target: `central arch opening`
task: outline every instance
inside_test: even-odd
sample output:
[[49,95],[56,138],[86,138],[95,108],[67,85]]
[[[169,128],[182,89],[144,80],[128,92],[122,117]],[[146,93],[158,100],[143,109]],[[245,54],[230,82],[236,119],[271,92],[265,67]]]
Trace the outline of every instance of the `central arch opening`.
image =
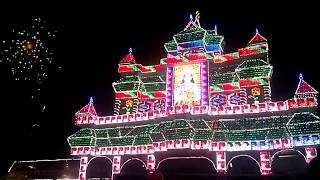
[[259,162],[252,157],[251,156],[247,156],[241,155],[242,156],[237,156],[231,159],[228,164],[227,169],[227,175],[238,176],[238,175],[245,176],[253,176],[260,175],[260,169]]
[[303,155],[297,151],[289,150],[285,150],[287,151],[281,151],[277,153],[273,156],[271,167],[272,169],[272,173],[275,175],[287,176],[298,175],[306,175],[308,172],[307,166],[308,166]]
[[164,179],[199,179],[209,177],[216,174],[216,171],[213,163],[212,160],[202,157],[197,157],[193,158],[170,158],[162,160],[164,161],[159,162],[157,171],[164,175]]
[[142,180],[146,179],[147,172],[145,163],[142,160],[134,158],[135,159],[130,159],[125,162],[124,163],[121,168],[121,171],[119,175],[117,175],[117,180],[118,180],[137,179]]
[[89,162],[87,169],[87,179],[111,179],[112,169],[112,164],[110,160],[108,158],[104,157],[96,157]]

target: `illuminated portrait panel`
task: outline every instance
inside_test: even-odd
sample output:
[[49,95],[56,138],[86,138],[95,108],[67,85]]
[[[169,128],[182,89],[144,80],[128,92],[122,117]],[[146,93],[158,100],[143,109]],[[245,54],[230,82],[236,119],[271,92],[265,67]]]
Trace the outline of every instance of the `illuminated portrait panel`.
[[174,82],[173,86],[174,90],[174,105],[182,105],[186,104],[191,105],[200,105],[201,99],[200,92],[200,65],[198,64],[189,64],[191,65],[186,65],[176,66],[174,69]]

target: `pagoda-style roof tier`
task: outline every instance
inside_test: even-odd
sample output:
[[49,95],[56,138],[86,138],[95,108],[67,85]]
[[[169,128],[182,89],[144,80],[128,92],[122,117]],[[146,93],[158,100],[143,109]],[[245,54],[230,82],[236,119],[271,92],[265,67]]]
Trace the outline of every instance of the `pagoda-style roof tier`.
[[[320,144],[319,138],[320,130],[320,118],[309,112],[302,112],[298,113],[288,113],[279,115],[251,117],[241,117],[233,119],[227,118],[190,118],[173,118],[169,121],[161,121],[153,123],[138,125],[129,125],[105,128],[84,128],[68,138],[68,141],[71,147],[71,154],[75,155],[83,153],[78,150],[89,148],[88,151],[95,151],[95,153],[101,153],[101,151],[106,151],[103,153],[134,154],[138,154],[151,153],[148,151],[165,151],[168,149],[206,149],[210,151],[218,151],[222,148],[226,151],[260,150],[271,149],[290,148],[295,146],[312,145]],[[221,142],[223,147],[219,147]],[[126,149],[129,152],[125,153]],[[133,147],[138,149],[132,149]]]
[[166,65],[177,64],[194,63],[202,61],[207,61],[216,64],[225,63],[227,62],[242,63],[246,60],[246,57],[252,57],[249,59],[255,59],[264,61],[268,62],[268,60],[263,54],[268,53],[268,48],[267,44],[257,44],[259,45],[254,45],[239,49],[238,52],[231,53],[225,54],[218,54],[207,52],[189,52],[182,54],[168,54],[167,57],[160,60],[160,64],[154,65],[145,66],[141,64],[124,64],[120,63],[118,68],[118,72],[123,75],[128,75],[141,74],[145,75],[149,73],[160,73],[165,71]]
[[141,73],[150,73],[159,72],[163,71],[163,67],[165,67],[161,64],[157,65],[144,66],[140,64],[119,64],[118,72],[122,74]]
[[179,53],[184,53],[188,51],[199,50],[204,50],[205,52],[209,52],[217,54],[221,54],[223,51],[223,43],[224,37],[220,35],[217,34],[217,29],[216,25],[214,30],[207,30],[201,27],[198,19],[193,20],[193,18],[190,18],[190,20],[186,27],[185,26],[184,30],[173,36],[173,40],[170,41],[164,44],[164,46],[167,52],[170,53],[174,54]]
[[[245,86],[262,85],[269,85],[273,67],[265,60],[257,58],[242,59],[238,52],[224,55],[216,55],[210,56],[208,60],[208,54],[202,53],[192,54],[188,54],[188,60],[181,58],[180,59],[174,58],[167,58],[160,60],[164,63],[169,63],[155,66],[144,66],[137,64],[123,65],[119,65],[119,69],[125,76],[118,81],[113,83],[113,87],[117,98],[142,97],[138,94],[147,94],[147,92],[158,92],[163,94],[166,89],[165,79],[166,79],[167,66],[175,64],[196,63],[192,61],[202,59],[208,61],[212,72],[209,77],[210,83],[210,87],[212,91],[235,90]],[[223,67],[219,65],[224,63],[229,62],[228,66]],[[147,79],[144,81],[141,79]]]
[[132,53],[132,49],[130,48],[129,52],[119,63],[118,72],[123,75],[157,73],[165,71],[165,65],[174,64],[180,64],[198,62],[206,60],[206,61],[219,64],[220,63],[236,61],[240,61],[241,62],[247,59],[243,57],[249,57],[257,59],[261,59],[268,62],[268,58],[264,54],[268,52],[268,45],[266,39],[258,33],[252,38],[246,47],[238,49],[238,51],[233,53],[223,54],[222,45],[223,47],[223,36],[218,35],[216,26],[214,30],[206,30],[199,26],[197,22],[191,19],[185,29],[179,33],[173,36],[173,40],[169,41],[163,45],[168,53],[167,57],[160,60],[160,64],[147,66],[137,63]]
[[150,97],[151,99],[152,93],[160,94],[154,96],[157,97],[161,96],[165,97],[166,85],[166,77],[163,75],[155,75],[153,76],[127,76],[122,78],[118,81],[113,83],[112,85],[116,93],[116,97],[122,99],[120,98],[129,97],[138,97],[143,99],[147,95],[149,99]]
[[279,112],[286,113],[291,110],[296,110],[308,108],[316,108],[317,104],[316,98],[302,98],[298,99],[297,98],[293,99],[290,99],[286,101],[272,102],[261,103],[255,104],[250,104],[234,106],[217,107],[205,106],[176,106],[167,108],[167,110],[157,110],[147,113],[140,113],[128,114],[109,116],[76,116],[75,123],[77,125],[87,125],[91,124],[93,125],[122,124],[128,124],[143,121],[146,123],[151,123],[156,120],[160,118],[166,117],[171,118],[177,115],[184,114],[190,114],[191,116],[204,115],[208,115],[213,118],[217,116],[234,116],[235,118],[238,116],[263,113],[268,112]]

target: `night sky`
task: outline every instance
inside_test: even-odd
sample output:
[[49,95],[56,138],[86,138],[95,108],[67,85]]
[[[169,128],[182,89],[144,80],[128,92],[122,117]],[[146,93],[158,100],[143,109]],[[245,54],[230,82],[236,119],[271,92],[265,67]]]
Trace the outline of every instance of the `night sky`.
[[[220,3],[216,1],[183,1],[172,3],[164,1],[134,4],[134,2],[98,3],[80,2],[69,4],[53,2],[46,4],[34,4],[30,2],[2,5],[0,9],[0,40],[7,38],[12,28],[24,25],[33,18],[40,17],[46,20],[49,26],[58,31],[54,43],[50,45],[54,53],[55,67],[61,66],[61,69],[53,68],[48,73],[48,78],[44,83],[38,99],[31,99],[29,85],[23,82],[13,80],[9,69],[4,63],[0,63],[1,100],[0,117],[1,129],[0,134],[2,155],[0,159],[1,173],[7,171],[13,160],[47,159],[64,158],[69,157],[69,148],[66,138],[78,129],[74,124],[74,113],[89,102],[89,97],[93,96],[96,110],[99,115],[111,115],[113,111],[114,95],[111,83],[121,78],[117,73],[117,64],[128,52],[129,47],[133,47],[133,53],[138,63],[146,65],[157,64],[166,54],[163,44],[171,39],[174,34],[182,30],[189,21],[189,14],[195,14],[196,9],[200,11],[200,23],[204,29],[213,29],[214,25],[218,25],[218,33],[225,36],[226,45],[225,52],[232,52],[244,46],[253,36],[257,27],[262,35],[268,39],[270,63],[274,66],[272,86],[272,100],[284,100],[293,96],[298,82],[298,76],[301,71],[306,81],[320,91],[319,50],[319,30],[316,5],[309,3],[277,4],[259,3],[255,2],[251,4],[233,3]],[[46,106],[45,112],[41,111],[43,106]]]

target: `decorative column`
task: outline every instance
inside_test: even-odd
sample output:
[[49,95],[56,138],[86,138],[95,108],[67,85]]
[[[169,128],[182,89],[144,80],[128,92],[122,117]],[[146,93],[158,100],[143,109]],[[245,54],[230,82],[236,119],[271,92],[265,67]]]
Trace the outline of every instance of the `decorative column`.
[[316,156],[317,158],[317,152],[316,148],[312,147],[307,147],[305,148],[306,158],[306,162],[308,163],[312,162],[310,161],[315,158]]
[[209,94],[208,89],[209,89],[208,84],[208,63],[206,61],[202,61],[200,64],[201,81],[201,105],[204,106],[208,106],[209,104],[209,96],[208,98]]
[[153,173],[155,170],[155,156],[152,154],[151,154],[147,156],[147,170],[149,173]]
[[271,173],[271,168],[270,153],[269,151],[261,151],[260,154],[260,171],[262,175],[270,175]]
[[269,81],[268,85],[263,85],[263,89],[264,97],[265,102],[270,102],[271,100],[271,90],[270,83]]
[[223,151],[218,151],[220,152],[216,152],[216,161],[217,165],[216,166],[216,170],[218,174],[225,174],[226,170],[226,153]]
[[121,106],[121,100],[119,99],[115,99],[114,111],[114,115],[119,115]]
[[88,162],[88,157],[81,157],[80,161],[79,172],[79,178],[77,179],[82,180],[86,180],[86,173]]
[[113,157],[112,168],[112,180],[114,175],[115,174],[119,174],[120,172],[121,165],[120,167],[121,156],[115,156]]
[[240,100],[240,104],[246,104],[247,102],[247,96],[246,89],[245,88],[241,88],[239,92]]
[[166,80],[166,93],[167,91],[166,100],[166,107],[170,107],[173,106],[172,97],[173,99],[173,72],[174,74],[173,69],[173,67],[167,67]]

